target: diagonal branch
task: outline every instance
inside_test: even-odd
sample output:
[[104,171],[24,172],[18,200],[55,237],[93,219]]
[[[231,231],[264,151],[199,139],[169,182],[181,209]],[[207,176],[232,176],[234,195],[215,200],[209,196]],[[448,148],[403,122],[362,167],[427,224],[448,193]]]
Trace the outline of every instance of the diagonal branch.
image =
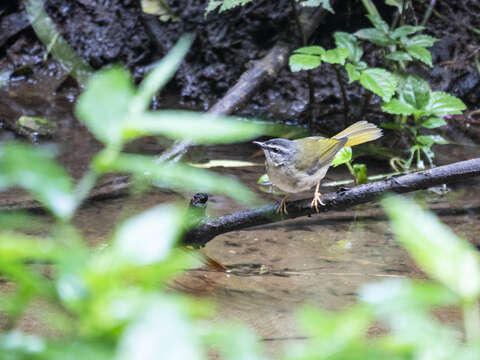
[[[340,210],[372,201],[389,192],[398,193],[405,193],[447,183],[451,183],[480,175],[480,158],[463,161],[427,170],[391,178],[386,180],[357,186],[353,188],[326,194],[321,198],[325,205],[319,208],[320,212],[326,212],[334,210]],[[316,212],[311,208],[311,199],[303,199],[287,203],[288,215],[281,216],[275,212],[278,204],[263,207],[251,210],[246,210],[212,219],[206,219],[189,231],[184,241],[187,245],[203,246],[217,235],[233,231],[299,217],[312,215]]]

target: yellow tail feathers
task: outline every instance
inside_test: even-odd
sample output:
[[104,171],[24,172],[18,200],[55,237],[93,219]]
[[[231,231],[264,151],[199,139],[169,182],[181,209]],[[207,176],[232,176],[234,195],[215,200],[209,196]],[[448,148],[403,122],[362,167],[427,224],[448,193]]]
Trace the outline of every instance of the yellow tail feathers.
[[348,127],[338,134],[332,137],[336,139],[341,139],[347,137],[348,139],[344,146],[352,146],[360,144],[380,138],[383,134],[381,129],[380,129],[375,125],[366,121],[359,121]]

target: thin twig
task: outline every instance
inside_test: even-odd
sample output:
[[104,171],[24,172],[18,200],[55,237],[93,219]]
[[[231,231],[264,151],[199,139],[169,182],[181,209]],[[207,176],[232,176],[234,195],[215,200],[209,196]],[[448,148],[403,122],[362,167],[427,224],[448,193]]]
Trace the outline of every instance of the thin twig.
[[350,111],[346,92],[341,75],[340,71],[337,65],[334,65],[334,69],[336,74],[337,81],[339,85],[341,92],[344,105],[344,123],[345,127],[348,123],[348,120]]

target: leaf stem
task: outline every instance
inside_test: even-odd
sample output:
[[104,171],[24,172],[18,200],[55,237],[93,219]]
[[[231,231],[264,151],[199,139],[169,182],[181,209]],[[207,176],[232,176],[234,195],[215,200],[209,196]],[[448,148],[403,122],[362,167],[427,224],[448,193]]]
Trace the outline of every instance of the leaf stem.
[[336,76],[341,92],[344,105],[344,123],[345,127],[348,124],[348,120],[350,111],[346,92],[341,75],[340,71],[337,65],[334,65],[334,69],[336,74]]

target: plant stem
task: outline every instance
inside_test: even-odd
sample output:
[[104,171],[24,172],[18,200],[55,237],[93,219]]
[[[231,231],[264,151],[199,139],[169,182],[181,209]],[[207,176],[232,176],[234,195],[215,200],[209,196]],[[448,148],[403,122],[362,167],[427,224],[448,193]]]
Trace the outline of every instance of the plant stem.
[[379,17],[380,15],[376,7],[372,1],[370,0],[362,0],[362,3],[369,14],[373,16]]
[[[296,5],[296,0],[290,0],[290,2],[292,9],[293,16],[295,20],[298,31],[301,37],[302,43],[303,46],[307,46],[307,37],[304,30],[299,17]],[[314,87],[312,75],[310,71],[307,71],[307,81],[309,89],[309,101],[308,105],[309,117],[309,122],[310,128],[312,125],[313,117],[312,108],[314,101]]]
[[340,71],[337,65],[334,65],[334,69],[336,74],[336,76],[341,92],[344,105],[344,125],[346,126],[348,123],[349,112],[350,112],[347,96],[346,92],[341,75]]
[[428,7],[426,12],[425,13],[422,21],[420,25],[423,26],[425,26],[429,19],[431,15],[436,2],[436,0],[431,0],[430,3],[429,7]]
[[463,317],[464,325],[467,341],[469,344],[473,344],[477,342],[480,338],[480,319],[479,306],[477,300],[474,300],[470,302],[463,305]]
[[403,26],[405,21],[405,13],[406,5],[408,0],[403,0],[402,3],[402,7],[400,17],[400,26]]
[[372,93],[367,91],[367,93],[365,96],[363,105],[361,111],[359,119],[360,118],[361,120],[366,113],[372,97]]

